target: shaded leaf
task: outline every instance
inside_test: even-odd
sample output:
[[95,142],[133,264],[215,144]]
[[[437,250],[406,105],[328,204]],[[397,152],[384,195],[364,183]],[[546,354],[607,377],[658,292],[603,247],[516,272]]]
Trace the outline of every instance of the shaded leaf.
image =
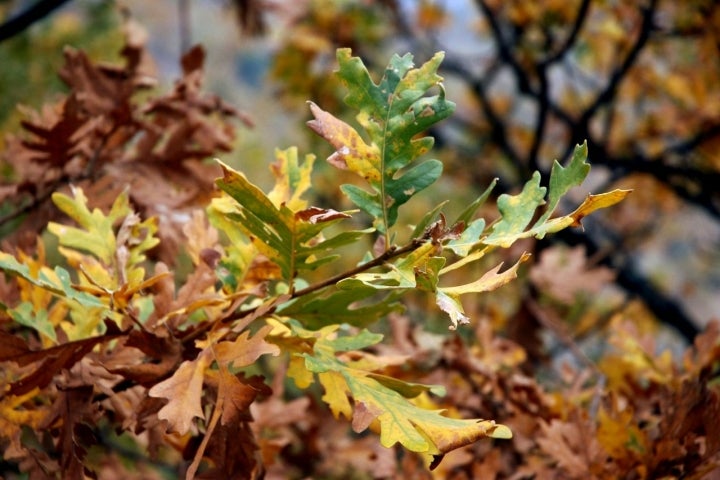
[[35,308],[31,302],[23,302],[8,312],[14,321],[20,324],[34,329],[54,342],[58,342],[54,327],[50,322],[48,318],[48,312],[44,309],[35,310]]
[[590,170],[590,164],[586,163],[588,153],[587,142],[582,145],[576,145],[570,162],[568,166],[564,168],[556,159],[553,163],[549,182],[548,203],[546,211],[538,220],[535,224],[535,227],[541,225],[547,221],[556,208],[562,196],[566,194],[572,187],[580,185],[587,176]]
[[455,223],[463,222],[465,224],[470,224],[473,220],[473,218],[477,211],[486,201],[489,197],[497,183],[498,179],[494,178],[490,184],[481,195],[463,210],[456,220]]
[[379,300],[375,297],[377,293],[376,288],[359,285],[351,289],[335,291],[329,293],[324,290],[297,298],[278,308],[278,313],[299,320],[306,328],[317,329],[332,324],[346,324],[358,327],[365,327],[375,322],[391,312],[400,312],[404,307],[395,301],[395,296]]
[[260,381],[262,380],[246,379],[243,374],[234,375],[226,368],[220,366],[218,383],[219,387],[218,392],[218,399],[222,399],[222,403],[218,400],[222,412],[221,421],[222,426],[233,422],[250,420],[249,407],[260,393],[269,394],[271,390]]
[[424,264],[430,260],[436,252],[436,246],[430,242],[426,242],[418,248],[399,260],[397,263],[386,265],[390,269],[386,272],[375,272],[358,274],[337,283],[337,287],[344,290],[353,290],[365,286],[380,290],[410,289],[415,288],[417,284],[416,277],[416,268],[422,268]]
[[5,342],[3,337],[7,334],[2,334],[3,341],[0,351],[0,361],[8,361],[16,363],[21,366],[27,365],[39,361],[43,361],[32,373],[12,383],[7,393],[11,395],[22,395],[36,388],[45,388],[61,370],[70,368],[81,359],[97,345],[124,335],[124,333],[119,331],[113,322],[107,322],[106,327],[106,333],[99,336],[66,343],[43,350],[31,350],[19,342],[15,341]]
[[78,387],[70,388],[61,392],[50,413],[40,427],[44,429],[51,427],[57,422],[60,429],[60,435],[57,441],[57,448],[61,455],[61,467],[64,478],[75,480],[82,480],[86,478],[85,474],[84,459],[89,448],[97,442],[90,428],[85,422],[92,422],[89,410],[94,387],[87,385]]

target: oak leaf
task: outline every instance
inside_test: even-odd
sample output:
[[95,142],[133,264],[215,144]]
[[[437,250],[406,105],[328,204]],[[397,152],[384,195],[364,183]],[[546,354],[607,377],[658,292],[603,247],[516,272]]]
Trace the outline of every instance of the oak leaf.
[[168,399],[168,403],[159,410],[158,417],[162,420],[166,420],[168,424],[168,431],[174,432],[184,435],[189,431],[195,417],[205,418],[201,403],[203,381],[205,368],[209,365],[211,358],[208,351],[205,351],[194,360],[182,362],[175,373],[168,379],[153,386],[148,393],[150,397],[163,398]]
[[[416,194],[436,181],[442,173],[442,163],[434,159],[410,166],[418,157],[429,150],[434,142],[432,137],[417,137],[435,123],[451,115],[456,105],[447,100],[437,70],[444,57],[444,53],[437,53],[427,62],[418,68],[413,68],[412,55],[392,57],[379,83],[375,83],[360,58],[351,56],[351,50],[346,48],[337,50],[338,75],[349,90],[344,101],[359,112],[356,118],[367,133],[370,141],[365,141],[353,127],[311,103],[310,108],[315,118],[307,124],[336,149],[327,161],[338,168],[350,170],[366,180],[372,188],[371,192],[350,184],[341,185],[341,190],[354,203],[373,217],[375,228],[384,233],[397,221],[399,207]],[[427,91],[434,87],[439,89],[439,95],[426,96]]]
[[530,278],[533,283],[544,292],[564,303],[571,304],[576,300],[578,295],[584,293],[588,294],[596,293],[605,285],[614,279],[615,275],[613,271],[606,267],[597,267],[593,268],[587,264],[587,260],[584,248],[580,246],[571,249],[556,247],[546,249],[541,252],[540,261],[530,270]]
[[261,356],[265,354],[269,354],[276,356],[280,354],[280,350],[278,346],[273,344],[267,343],[265,339],[266,335],[272,330],[271,326],[267,325],[258,331],[250,338],[250,332],[246,331],[239,335],[235,341],[223,341],[216,344],[213,348],[215,359],[220,363],[227,365],[231,365],[235,368],[239,368],[251,365]]
[[[336,336],[338,325],[328,326],[317,332],[306,331],[292,320],[289,325],[298,336],[314,341],[312,353],[302,353],[307,371],[316,373],[325,390],[324,400],[328,402],[334,414],[347,416],[351,408],[348,397],[352,398],[355,405],[352,417],[354,429],[366,428],[377,421],[383,446],[390,447],[398,442],[411,451],[441,455],[484,437],[509,438],[513,435],[506,426],[485,420],[463,420],[442,416],[442,410],[431,410],[417,406],[407,396],[420,398],[428,392],[441,393],[445,391],[440,387],[409,384],[397,379],[386,377],[375,370],[383,365],[380,358],[368,365],[361,354],[349,357],[337,356],[338,352],[354,352],[379,342],[383,336],[364,330],[354,335]],[[365,369],[372,365],[373,370]]]

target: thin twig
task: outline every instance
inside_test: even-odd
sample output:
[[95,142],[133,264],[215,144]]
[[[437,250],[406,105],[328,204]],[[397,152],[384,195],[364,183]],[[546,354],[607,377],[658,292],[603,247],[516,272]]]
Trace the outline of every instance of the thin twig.
[[584,112],[577,123],[583,127],[586,131],[589,130],[589,121],[595,114],[599,108],[611,102],[615,96],[619,88],[621,83],[631,68],[635,63],[640,53],[647,43],[650,38],[650,34],[654,27],[653,19],[658,0],[651,0],[649,5],[641,10],[643,15],[642,23],[638,37],[622,63],[615,70],[612,74],[606,86]]
[[590,0],[583,0],[578,10],[578,14],[577,15],[571,31],[566,38],[564,43],[560,47],[560,48],[541,62],[541,66],[546,67],[559,60],[572,48],[575,43],[589,12]]
[[[245,310],[240,310],[218,320],[220,323],[227,324],[251,316],[267,315],[273,313],[279,304],[292,299],[301,297],[335,284],[340,281],[379,266],[393,259],[412,252],[428,242],[430,238],[426,235],[414,239],[402,247],[392,247],[377,257],[350,270],[346,271],[294,292],[284,298],[280,297],[281,303],[276,298],[272,303],[267,303]],[[186,344],[195,340],[203,334],[214,327],[218,322],[208,322],[181,337],[181,342]]]

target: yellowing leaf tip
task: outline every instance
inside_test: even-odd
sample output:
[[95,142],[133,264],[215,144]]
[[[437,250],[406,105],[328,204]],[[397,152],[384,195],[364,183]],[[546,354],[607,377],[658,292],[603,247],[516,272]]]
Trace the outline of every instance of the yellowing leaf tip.
[[512,431],[507,426],[500,424],[496,424],[488,434],[489,437],[499,439],[511,439],[513,436]]

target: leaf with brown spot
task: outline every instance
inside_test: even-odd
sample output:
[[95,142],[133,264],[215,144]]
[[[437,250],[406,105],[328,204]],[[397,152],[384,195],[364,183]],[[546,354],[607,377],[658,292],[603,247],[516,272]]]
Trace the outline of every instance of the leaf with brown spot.
[[309,102],[310,109],[315,118],[306,124],[319,135],[328,141],[336,150],[326,161],[338,168],[349,170],[361,176],[370,182],[378,182],[382,179],[380,151],[377,146],[367,144],[353,127],[320,108],[314,102]]

